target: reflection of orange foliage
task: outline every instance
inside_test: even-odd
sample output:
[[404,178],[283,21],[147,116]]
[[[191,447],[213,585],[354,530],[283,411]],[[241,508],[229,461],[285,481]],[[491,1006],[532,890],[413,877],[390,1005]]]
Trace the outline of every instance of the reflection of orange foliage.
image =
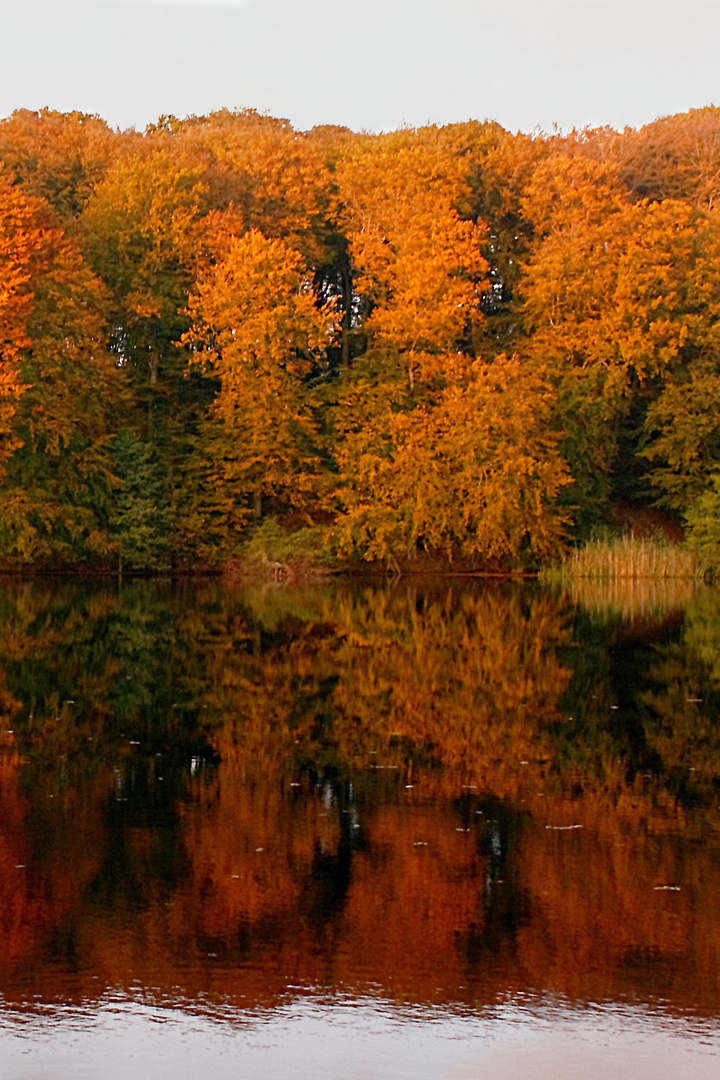
[[316,851],[332,853],[337,849],[339,834],[338,811],[310,801],[287,802],[280,777],[249,772],[245,762],[231,761],[221,770],[220,778],[199,791],[201,814],[196,807],[183,811],[185,843],[192,862],[192,889],[190,895],[197,903],[195,919],[203,933],[211,936],[232,934],[239,924],[289,916],[300,897],[304,877]]
[[561,611],[543,594],[525,606],[517,596],[489,589],[473,594],[463,593],[456,609],[429,603],[421,615],[408,618],[408,605],[385,593],[369,593],[356,608],[340,607],[347,631],[340,653],[346,675],[338,687],[337,700],[345,715],[356,715],[370,728],[380,728],[387,737],[400,736],[432,749],[447,768],[462,772],[467,781],[491,788],[497,795],[515,794],[528,779],[527,769],[538,771],[538,761],[551,755],[539,725],[558,718],[558,702],[568,683],[569,673],[559,662],[554,650],[565,638]]
[[[720,1003],[720,936],[716,928],[713,856],[683,857],[680,821],[673,834],[654,836],[640,828],[633,812],[612,812],[599,797],[583,801],[549,800],[545,810],[523,818],[493,877],[483,838],[482,816],[466,830],[452,804],[443,801],[395,803],[359,814],[362,842],[352,855],[346,894],[335,904],[312,906],[321,882],[317,856],[324,803],[321,799],[264,793],[257,780],[236,786],[223,772],[214,796],[185,809],[185,834],[192,860],[191,878],[175,895],[171,908],[155,902],[117,939],[100,922],[91,927],[93,955],[106,981],[127,986],[136,979],[169,995],[219,994],[242,1008],[273,1006],[290,991],[320,985],[382,994],[415,1004],[459,1000],[480,1007],[527,986],[581,1000],[611,1001],[629,994],[664,997],[671,1008],[715,1010]],[[337,809],[331,813],[336,847],[324,853],[337,862],[342,844]]]
[[368,850],[359,854],[354,865],[353,881],[344,915],[342,943],[336,971],[338,979],[351,985],[382,987],[384,993],[410,1001],[430,1001],[457,992],[464,980],[464,959],[457,946],[462,936],[482,928],[486,859],[477,852],[476,837],[458,829],[458,819],[432,804],[418,807],[385,806],[368,825]]
[[19,763],[17,757],[0,756],[0,812],[3,830],[0,834],[0,885],[3,895],[0,904],[1,947],[8,960],[15,962],[23,951],[23,933],[28,902],[26,865],[28,860],[27,839],[23,829],[23,818],[28,806],[28,801],[20,796],[17,783]]
[[[131,776],[147,776],[147,797],[97,764],[92,781],[53,787],[55,772],[37,767],[35,741],[76,750],[87,729],[69,714],[60,730],[38,709],[33,738],[16,722],[27,763],[14,756],[10,735],[0,765],[0,993],[8,1000],[68,995],[92,999],[105,988],[148,988],[169,999],[227,1000],[234,1009],[269,1007],[314,987],[376,993],[409,1003],[458,1002],[480,1008],[521,989],[563,995],[573,1000],[663,997],[669,1010],[720,1011],[719,866],[715,806],[683,807],[661,777],[640,773],[632,780],[604,715],[610,708],[599,645],[586,693],[588,714],[569,765],[553,754],[569,740],[562,706],[570,675],[557,652],[570,641],[562,607],[547,593],[495,588],[340,590],[286,598],[276,592],[256,622],[232,593],[211,590],[179,614],[177,641],[198,643],[182,668],[208,713],[220,765],[198,756],[190,773],[142,771],[145,751],[94,750],[120,755]],[[645,718],[647,739],[670,765],[690,761],[707,789],[712,782],[713,741],[698,746],[704,720],[696,684],[705,669],[677,642],[652,650],[653,713]],[[32,619],[31,595],[23,591],[28,611],[5,623],[7,668],[34,654],[54,656],[51,620]],[[114,671],[101,661],[97,680],[84,679],[101,697]],[[86,635],[108,610],[102,601],[81,620]],[[105,698],[96,703],[98,718],[109,709]]]
[[[549,807],[546,822],[536,820],[524,836],[521,866],[523,880],[530,894],[535,918],[518,935],[518,956],[526,981],[572,998],[606,1000],[631,992],[667,997],[678,1006],[691,1007],[700,1000],[704,1009],[716,1010],[720,997],[720,935],[714,901],[720,881],[716,859],[704,848],[692,853],[680,820],[668,835],[653,834],[631,804],[613,808],[597,798],[568,804],[560,801]],[[556,828],[568,824],[580,825],[579,829]]]
[[[7,975],[18,963],[28,961],[37,952],[48,932],[75,910],[87,884],[99,870],[102,847],[102,821],[93,789],[60,794],[45,786],[31,798],[22,793],[20,785],[21,763],[17,756],[0,755],[0,973]],[[31,814],[41,818],[40,828],[30,828],[28,819]]]
[[[127,906],[121,896],[101,907],[85,890],[107,855],[100,791],[73,806],[71,836],[65,826],[48,830],[46,858],[33,851],[32,804],[17,792],[18,762],[5,758],[0,775],[3,948],[0,990],[7,999],[27,993],[94,995],[107,986],[131,988],[139,983],[168,998],[220,997],[239,1008],[272,1007],[292,993],[318,986],[383,994],[410,1003],[461,1001],[479,1008],[523,987],[565,995],[572,1000],[613,1000],[629,994],[664,997],[668,1008],[716,1011],[720,1004],[720,934],[714,900],[720,885],[713,846],[693,847],[691,826],[668,804],[663,817],[648,818],[646,802],[629,794],[613,808],[603,793],[574,799],[529,793],[524,804],[482,802],[473,794],[461,805],[438,791],[434,778],[419,772],[410,790],[400,780],[380,798],[374,784],[344,796],[326,787],[291,787],[280,771],[267,775],[239,752],[208,784],[192,784],[192,799],[181,806],[183,858],[188,860],[182,880],[169,887],[152,874],[151,856],[162,838],[153,826],[127,828],[128,877],[144,881],[142,906]],[[69,983],[61,966],[43,966],[44,944],[64,926],[80,964]]]

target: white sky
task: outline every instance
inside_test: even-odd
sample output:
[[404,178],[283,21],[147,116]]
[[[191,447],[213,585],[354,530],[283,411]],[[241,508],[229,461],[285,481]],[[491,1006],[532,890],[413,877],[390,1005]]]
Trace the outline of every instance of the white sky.
[[326,122],[380,131],[406,124],[492,118],[512,130],[593,124],[638,125],[666,114],[720,101],[720,0],[363,0],[0,0],[0,117],[19,107],[73,109],[99,114],[115,126],[141,128],[164,112],[182,116],[222,107],[252,107],[289,118],[299,129]]

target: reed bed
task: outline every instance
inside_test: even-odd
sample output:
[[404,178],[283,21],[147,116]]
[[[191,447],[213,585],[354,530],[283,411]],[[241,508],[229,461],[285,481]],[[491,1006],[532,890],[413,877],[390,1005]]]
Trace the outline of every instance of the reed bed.
[[542,572],[541,579],[547,582],[563,584],[581,578],[597,580],[607,579],[652,580],[696,579],[703,575],[695,556],[682,545],[670,542],[663,537],[637,537],[629,535],[607,540],[593,541],[581,548],[575,550],[558,565]]

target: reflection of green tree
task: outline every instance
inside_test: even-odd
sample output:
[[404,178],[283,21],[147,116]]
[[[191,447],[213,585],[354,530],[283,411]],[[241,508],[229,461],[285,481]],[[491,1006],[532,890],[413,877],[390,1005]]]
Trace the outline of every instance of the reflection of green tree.
[[601,781],[614,771],[612,765],[619,751],[610,728],[612,697],[612,684],[604,632],[593,619],[580,612],[576,619],[573,638],[565,653],[572,672],[572,679],[563,700],[563,718],[549,727],[555,750],[554,766],[559,774],[577,774],[588,780]]
[[[566,655],[573,673],[569,689],[563,700],[564,722],[552,728],[556,773],[576,782],[618,788],[632,782],[639,772],[659,769],[652,749],[648,744],[645,728],[647,710],[643,702],[649,675],[649,666],[655,655],[655,647],[645,634],[635,635],[630,625],[615,617],[604,622],[580,609],[576,615],[572,646]],[[644,628],[651,639],[658,629],[649,624]]]
[[684,803],[715,803],[720,782],[720,615],[714,590],[706,590],[699,593],[688,609],[682,639],[659,648],[649,674],[654,687],[643,696],[643,702],[649,710],[648,740],[663,762],[671,787],[676,789]]
[[713,588],[700,591],[695,597],[688,610],[684,638],[688,648],[702,660],[705,665],[708,677],[715,686],[720,686],[720,607],[717,590]]
[[555,774],[563,781],[587,789],[603,789],[617,799],[622,793],[645,791],[654,798],[663,790],[686,808],[692,805],[714,806],[720,775],[720,683],[717,644],[720,639],[720,627],[711,592],[700,592],[689,607],[684,626],[677,617],[658,622],[627,623],[617,617],[603,621],[580,610],[576,616],[572,648],[564,655],[574,674],[562,704],[568,719],[551,727]]
[[196,673],[193,631],[182,633],[181,620],[182,608],[169,586],[133,584],[120,595],[115,591],[84,586],[52,586],[34,583],[7,587],[0,592],[0,664],[4,672],[4,693],[13,703],[13,727],[19,748],[48,763],[112,759],[138,742],[146,752],[189,754],[194,746],[204,745],[204,713],[196,692]]

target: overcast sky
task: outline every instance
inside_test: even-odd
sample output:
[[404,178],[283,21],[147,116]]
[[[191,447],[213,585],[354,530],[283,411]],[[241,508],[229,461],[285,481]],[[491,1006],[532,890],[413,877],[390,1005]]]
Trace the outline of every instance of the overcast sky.
[[112,0],[0,0],[0,116],[19,108],[78,109],[103,116],[112,126],[142,128],[164,112],[182,116],[222,107],[252,107],[286,117],[302,130],[323,122],[376,130],[426,123],[492,118],[512,130],[604,124],[639,125],[662,115],[720,101],[720,0],[417,0]]

